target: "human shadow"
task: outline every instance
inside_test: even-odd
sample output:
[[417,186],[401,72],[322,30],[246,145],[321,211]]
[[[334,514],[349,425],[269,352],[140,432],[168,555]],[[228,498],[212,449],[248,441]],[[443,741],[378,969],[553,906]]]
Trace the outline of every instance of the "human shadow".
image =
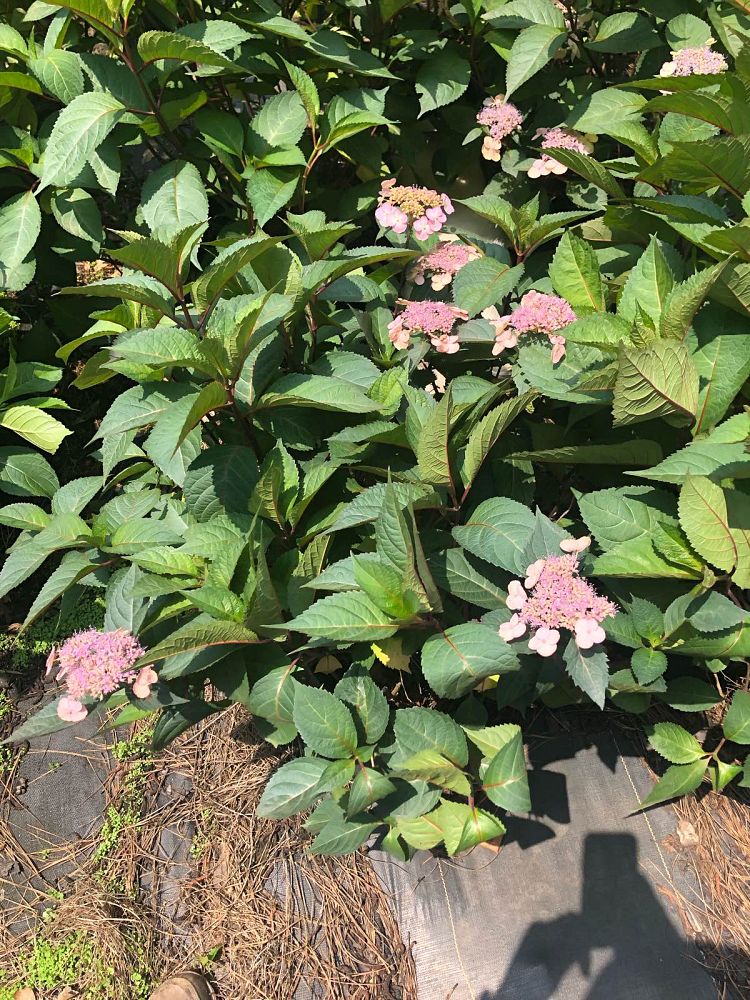
[[[555,995],[593,1000],[714,1000],[716,993],[709,976],[690,956],[691,947],[677,932],[643,873],[638,869],[637,842],[631,834],[592,833],[585,839],[580,910],[530,925],[498,989],[482,992],[476,1000],[551,1000]],[[557,994],[557,990],[576,966],[585,979],[584,992]]]

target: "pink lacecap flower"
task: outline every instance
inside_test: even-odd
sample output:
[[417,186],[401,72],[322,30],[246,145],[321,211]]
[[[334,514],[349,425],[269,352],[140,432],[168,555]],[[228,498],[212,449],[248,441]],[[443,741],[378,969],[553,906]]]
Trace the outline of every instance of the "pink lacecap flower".
[[591,538],[561,541],[561,547],[576,548],[563,555],[539,559],[527,567],[525,581],[514,580],[509,583],[506,607],[515,612],[509,621],[500,625],[498,633],[506,642],[523,636],[528,628],[533,630],[528,646],[544,657],[554,655],[560,639],[560,629],[569,630],[579,648],[586,650],[604,641],[605,632],[600,623],[606,618],[614,616],[619,608],[612,602],[596,593],[592,585],[579,576],[578,553],[588,547]]
[[455,353],[459,348],[459,338],[453,331],[456,321],[468,319],[468,313],[456,306],[441,302],[398,300],[405,308],[388,324],[389,338],[397,349],[406,349],[409,345],[412,334],[423,334],[429,337],[433,346],[443,353]]
[[136,638],[123,629],[107,632],[90,629],[71,636],[60,647],[53,650],[47,660],[48,673],[56,661],[58,665],[58,678],[65,681],[66,693],[58,704],[58,715],[67,721],[79,721],[87,714],[82,699],[101,699],[126,684],[141,682],[141,690],[146,690],[146,682],[153,683],[157,677],[150,667],[139,672],[133,666],[145,651]]
[[661,68],[659,75],[663,77],[674,76],[687,76],[697,74],[717,74],[725,72],[728,68],[727,61],[721,53],[715,52],[711,49],[712,39],[709,39],[708,44],[698,47],[680,49],[672,53],[672,60],[665,63]]
[[382,183],[375,214],[376,220],[382,228],[391,230],[396,233],[404,233],[410,225],[416,237],[422,241],[435,233],[439,232],[454,208],[448,196],[427,188],[410,185],[397,185],[395,179],[389,179]]
[[480,252],[473,246],[464,243],[454,236],[440,236],[438,245],[417,260],[410,271],[409,276],[418,286],[424,284],[426,276],[431,275],[431,286],[435,291],[439,291],[449,285],[454,277],[469,261],[477,259],[481,256]]
[[[562,149],[571,150],[589,156],[593,150],[593,143],[597,137],[583,134],[563,127],[556,127],[536,133],[543,136],[541,146],[543,150],[552,149]],[[529,178],[536,178],[550,174],[561,175],[569,169],[548,153],[543,153],[541,157],[533,161],[528,173]]]
[[506,102],[502,96],[498,95],[493,98],[487,98],[483,103],[483,107],[476,116],[477,123],[486,130],[481,153],[486,160],[500,161],[500,152],[503,140],[522,125],[524,119],[517,107],[510,102]]
[[533,290],[523,296],[519,305],[512,313],[501,317],[495,307],[490,307],[482,311],[481,315],[494,325],[495,332],[495,343],[492,351],[493,355],[498,355],[505,350],[516,346],[520,335],[531,333],[540,333],[547,336],[552,346],[552,361],[555,365],[566,355],[566,338],[557,332],[576,320],[576,314],[566,300],[558,296],[550,295]]

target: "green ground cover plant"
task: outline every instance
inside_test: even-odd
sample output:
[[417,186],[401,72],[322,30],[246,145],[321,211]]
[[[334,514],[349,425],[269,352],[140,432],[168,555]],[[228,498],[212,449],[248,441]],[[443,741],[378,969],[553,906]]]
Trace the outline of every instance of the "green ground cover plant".
[[[84,587],[104,599],[104,624],[53,651],[62,694],[15,733],[19,740],[113,708],[120,723],[155,715],[156,747],[236,701],[245,705],[270,743],[305,748],[272,777],[259,808],[279,819],[316,806],[308,821],[316,853],[348,853],[374,835],[397,857],[440,846],[452,854],[503,834],[503,814],[530,809],[521,723],[530,705],[594,704],[640,715],[652,746],[668,765],[645,806],[711,785],[750,784],[749,626],[750,532],[747,383],[750,367],[750,18],[740,2],[616,2],[347,0],[335,3],[76,0],[15,6],[1,25],[0,271],[5,291],[5,369],[0,396],[0,489],[10,495],[0,521],[10,532],[0,591],[25,604],[24,630]],[[684,715],[685,725],[644,716],[660,703]],[[715,722],[702,743],[690,731],[705,710]]]

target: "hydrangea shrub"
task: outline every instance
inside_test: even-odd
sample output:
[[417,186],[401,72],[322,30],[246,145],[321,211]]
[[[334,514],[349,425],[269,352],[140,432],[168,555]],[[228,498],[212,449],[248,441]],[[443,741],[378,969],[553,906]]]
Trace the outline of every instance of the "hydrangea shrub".
[[[748,374],[750,370],[750,19],[740,4],[647,2],[635,10],[581,0],[469,0],[456,4],[397,2],[183,4],[151,0],[83,0],[70,4],[21,3],[1,25],[0,278],[4,290],[6,367],[0,404],[0,521],[7,531],[0,592],[23,606],[24,627],[86,587],[105,598],[105,622],[53,650],[60,696],[14,734],[21,740],[112,709],[119,723],[156,713],[155,744],[238,702],[271,745],[305,748],[271,778],[259,808],[279,819],[315,807],[307,821],[316,853],[347,853],[373,836],[398,858],[441,845],[451,855],[504,834],[503,815],[532,809],[523,754],[522,722],[531,705],[591,705],[633,714],[667,768],[644,806],[711,785],[750,784],[750,694],[748,690],[750,537]],[[704,743],[694,737],[693,713],[711,709],[714,723]],[[61,437],[81,456],[82,474],[55,453]],[[652,724],[649,709],[660,704],[685,720]],[[62,423],[48,411],[67,406],[82,414]]]

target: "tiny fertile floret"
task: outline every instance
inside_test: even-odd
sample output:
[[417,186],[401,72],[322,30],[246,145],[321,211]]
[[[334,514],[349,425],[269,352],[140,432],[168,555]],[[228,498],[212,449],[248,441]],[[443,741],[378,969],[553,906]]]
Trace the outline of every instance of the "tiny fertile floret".
[[[542,136],[541,146],[542,150],[568,150],[589,156],[593,151],[593,143],[597,137],[583,134],[563,127],[555,127],[536,133]],[[561,175],[567,172],[568,167],[555,159],[553,154],[544,151],[541,156],[534,160],[528,171],[529,178],[537,178],[551,174]]]
[[482,154],[485,159],[496,161],[500,161],[500,153],[503,140],[521,127],[524,117],[515,105],[506,101],[503,96],[500,95],[486,99],[476,117],[477,122],[486,131],[482,147]]
[[410,270],[410,278],[418,285],[423,285],[429,276],[431,286],[434,291],[440,291],[450,284],[455,275],[468,263],[479,258],[482,254],[474,247],[465,243],[454,237],[438,237],[442,241],[426,254],[419,258]]
[[507,349],[517,346],[519,337],[524,334],[537,333],[546,335],[552,346],[552,361],[555,365],[566,355],[566,338],[558,332],[576,320],[577,316],[568,302],[559,296],[551,295],[532,290],[523,296],[518,307],[509,315],[501,316],[495,307],[489,307],[482,312],[482,316],[493,324],[495,332],[495,343],[493,347],[493,355],[498,355]]
[[688,76],[698,74],[719,74],[724,72],[729,68],[724,56],[720,53],[713,51],[710,43],[703,46],[680,49],[672,53],[672,59],[662,65],[659,75],[663,77],[676,76]]

